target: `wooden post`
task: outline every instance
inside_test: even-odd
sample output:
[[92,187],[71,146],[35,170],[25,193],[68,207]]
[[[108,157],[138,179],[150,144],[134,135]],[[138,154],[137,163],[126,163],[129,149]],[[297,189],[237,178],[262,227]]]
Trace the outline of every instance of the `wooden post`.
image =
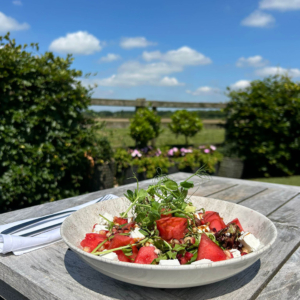
[[136,101],[135,110],[136,112],[139,108],[146,107],[146,99],[144,98],[137,98]]

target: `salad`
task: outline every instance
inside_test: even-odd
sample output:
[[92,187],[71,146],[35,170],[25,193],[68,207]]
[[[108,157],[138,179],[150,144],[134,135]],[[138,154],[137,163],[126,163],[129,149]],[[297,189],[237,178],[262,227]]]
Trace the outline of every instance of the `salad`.
[[226,225],[217,211],[207,211],[203,208],[197,209],[192,204],[188,195],[188,190],[194,187],[194,183],[190,180],[195,176],[202,176],[202,170],[198,171],[179,184],[166,176],[160,176],[146,189],[140,189],[137,181],[137,187],[134,191],[128,190],[125,196],[131,203],[126,211],[117,216],[113,216],[107,213],[99,216],[99,222],[93,226],[92,233],[87,233],[85,237],[80,244],[83,250],[92,254],[102,256],[107,259],[131,263],[161,265],[163,266],[176,265],[210,263],[240,257],[256,250],[260,247],[260,241],[252,234],[244,230],[237,217]]

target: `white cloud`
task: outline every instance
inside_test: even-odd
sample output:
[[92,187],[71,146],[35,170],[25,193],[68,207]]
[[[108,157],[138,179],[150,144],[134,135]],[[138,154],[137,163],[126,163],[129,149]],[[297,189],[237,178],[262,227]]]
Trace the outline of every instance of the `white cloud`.
[[299,10],[300,8],[300,0],[261,0],[259,4],[259,8],[264,9],[277,10],[282,11],[295,10]]
[[270,27],[275,23],[275,19],[272,15],[264,13],[264,12],[258,10],[256,11],[255,11],[243,20],[242,19],[241,25],[245,26],[254,27]]
[[239,67],[253,67],[257,68],[258,67],[262,67],[268,64],[268,61],[264,59],[263,58],[262,56],[258,55],[250,57],[247,58],[243,57],[239,58],[237,62],[236,61],[236,66]]
[[186,94],[187,93],[191,94],[195,96],[208,94],[212,94],[216,93],[220,91],[218,88],[215,88],[207,86],[203,86],[198,88],[194,91],[186,90]]
[[183,83],[178,82],[178,81],[175,77],[171,77],[165,76],[165,77],[161,79],[160,84],[162,86],[181,86],[185,84]]
[[280,67],[266,67],[256,71],[256,75],[263,76],[261,77],[276,75],[287,75],[293,77],[300,77],[300,69],[295,68],[291,69],[287,69]]
[[125,37],[121,39],[120,46],[125,49],[140,48],[145,48],[145,47],[157,45],[157,43],[149,41],[144,37]]
[[186,46],[185,46],[175,50],[171,50],[165,53],[164,54],[159,51],[150,52],[144,51],[142,55],[145,61],[159,60],[179,65],[203,65],[212,63],[211,59],[210,58],[205,56],[201,53],[197,51]]
[[[162,76],[177,72],[181,72],[183,69],[179,66],[175,66],[162,62],[146,64],[142,64],[138,62],[134,61],[130,61],[125,63],[120,66],[117,73],[107,78],[101,79],[97,79],[96,83],[101,86],[127,86],[150,85],[161,85]],[[166,79],[164,81],[170,82],[170,80]]]
[[51,51],[62,53],[80,54],[85,55],[89,55],[101,50],[105,43],[100,41],[94,36],[85,31],[79,31],[74,33],[68,33],[65,37],[61,37],[55,40],[50,44],[49,49]]
[[30,28],[29,24],[25,23],[20,24],[19,22],[14,19],[8,16],[7,16],[1,12],[0,13],[0,32],[6,33],[6,32],[10,31],[14,31],[25,30]]
[[17,6],[22,6],[22,2],[20,1],[14,0],[16,1],[12,1],[13,4]]
[[99,61],[100,62],[110,62],[115,61],[121,59],[121,56],[117,54],[109,53],[107,55],[100,58]]
[[[183,47],[177,50],[172,50],[162,54],[160,51],[148,52],[143,52],[143,58],[150,63],[141,63],[137,61],[130,61],[122,64],[118,69],[117,73],[107,78],[97,79],[97,84],[101,86],[134,86],[145,85],[168,86],[181,86],[185,84],[180,82],[175,77],[167,76],[173,73],[183,72],[185,66],[205,64],[211,63],[210,58],[206,57],[202,54],[188,47]],[[153,60],[157,60],[154,62],[149,62]]]
[[239,89],[243,89],[246,88],[250,86],[250,81],[246,80],[240,80],[230,86],[231,89],[235,89],[235,90]]

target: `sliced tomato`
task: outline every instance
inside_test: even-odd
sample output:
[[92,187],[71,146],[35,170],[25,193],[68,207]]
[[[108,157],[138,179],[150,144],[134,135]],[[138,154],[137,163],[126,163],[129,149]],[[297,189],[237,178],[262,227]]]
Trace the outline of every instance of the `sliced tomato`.
[[101,235],[96,233],[88,233],[87,235],[86,233],[85,239],[81,241],[80,245],[84,248],[85,247],[86,247],[90,248],[90,252],[98,246],[98,244],[102,243],[106,238],[106,236],[105,235]]
[[239,230],[244,231],[242,226],[238,218],[235,218],[235,219],[228,223],[227,226],[230,224],[236,223],[235,224],[241,229]]
[[206,259],[208,259],[214,262],[219,261],[226,260],[227,257],[222,249],[212,241],[210,239],[206,234],[201,234],[201,238],[198,250],[197,260]]
[[[173,217],[172,216],[172,214],[166,214],[168,215],[161,214],[161,218]],[[162,207],[161,212],[165,212],[165,210],[167,209],[163,208]],[[171,209],[168,209],[168,211],[171,211]]]
[[163,218],[156,221],[157,225],[157,229],[159,230],[160,236],[164,239],[168,241],[172,239],[179,239],[184,238],[185,233],[184,233],[187,227],[187,220],[186,218],[174,217],[171,217],[167,218]]
[[155,247],[151,246],[147,246],[149,247],[141,247],[138,252],[137,256],[134,262],[136,263],[143,264],[151,264],[153,260],[157,258],[159,256],[153,251],[155,251]]
[[128,223],[128,219],[126,218],[117,217],[115,216],[113,220],[114,223],[119,223],[117,224],[122,225]]
[[116,234],[113,239],[111,239],[108,249],[112,249],[128,245],[134,243],[134,240],[128,236],[120,235],[121,234]]

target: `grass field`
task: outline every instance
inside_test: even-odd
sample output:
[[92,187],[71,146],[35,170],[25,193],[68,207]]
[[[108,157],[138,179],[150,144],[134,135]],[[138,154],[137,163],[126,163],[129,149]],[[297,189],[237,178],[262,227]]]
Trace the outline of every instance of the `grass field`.
[[265,178],[261,178],[253,179],[251,180],[257,181],[271,183],[282,184],[289,185],[300,186],[300,176],[292,176],[288,177],[281,177]]
[[[135,145],[134,140],[130,137],[128,128],[106,128],[100,131],[98,135],[107,136],[112,145],[113,148],[122,147],[131,147]],[[214,128],[210,129],[204,129],[194,137],[189,139],[189,143],[196,146],[206,144],[219,144],[224,142],[225,134],[224,129],[220,128]],[[165,128],[163,132],[158,138],[156,144],[158,147],[176,145],[180,145],[184,146],[185,140],[183,136],[176,137],[168,128]]]

